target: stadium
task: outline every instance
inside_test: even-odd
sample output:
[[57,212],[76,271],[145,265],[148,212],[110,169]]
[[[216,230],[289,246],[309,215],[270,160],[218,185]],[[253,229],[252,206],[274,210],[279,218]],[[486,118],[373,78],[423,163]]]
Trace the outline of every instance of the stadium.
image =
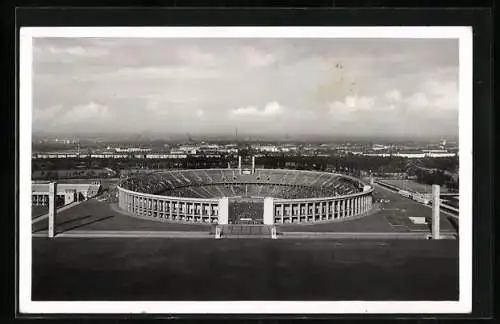
[[354,177],[332,173],[296,170],[272,169],[256,169],[254,157],[251,168],[242,169],[240,156],[238,168],[218,169],[199,169],[160,171],[135,174],[121,180],[118,186],[118,204],[121,209],[136,217],[165,222],[224,224],[296,224],[340,221],[366,214],[371,210],[373,187]]

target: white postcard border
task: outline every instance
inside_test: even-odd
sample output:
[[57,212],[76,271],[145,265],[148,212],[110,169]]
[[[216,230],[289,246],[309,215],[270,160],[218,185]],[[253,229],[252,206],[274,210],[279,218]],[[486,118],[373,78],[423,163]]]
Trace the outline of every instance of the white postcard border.
[[[375,27],[370,27],[22,27],[20,33],[20,61],[19,158],[19,274],[19,312],[25,314],[55,314],[117,313],[130,314],[140,313],[161,314],[165,313],[200,314],[249,314],[253,313],[266,314],[353,314],[372,313],[389,314],[398,313],[415,314],[436,313],[469,313],[472,308],[472,48],[472,27]],[[459,77],[459,141],[460,175],[459,278],[459,301],[340,301],[322,302],[300,301],[251,301],[193,302],[36,302],[31,300],[31,255],[32,251],[31,222],[31,166],[32,114],[32,40],[38,37],[111,37],[134,38],[347,38],[371,38],[458,39],[460,68]]]

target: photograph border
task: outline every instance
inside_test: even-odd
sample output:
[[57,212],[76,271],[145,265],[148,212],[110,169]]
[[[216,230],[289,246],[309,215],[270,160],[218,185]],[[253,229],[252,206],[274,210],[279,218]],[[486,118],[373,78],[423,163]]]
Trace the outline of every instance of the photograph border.
[[[424,302],[428,308],[418,307],[418,310],[411,310],[412,304],[421,302],[371,302],[375,308],[380,307],[377,312],[381,314],[393,314],[397,313],[414,314],[421,314],[429,312],[433,314],[456,313],[469,313],[472,309],[472,257],[472,184],[472,108],[472,88],[473,84],[472,65],[472,27],[456,27],[468,34],[466,42],[467,46],[466,52],[460,50],[460,144],[460,193],[461,197],[460,202],[460,210],[462,214],[464,209],[469,211],[471,216],[460,220],[460,235],[460,286],[460,302],[454,306],[449,308],[437,304],[442,302]],[[240,309],[236,312],[227,313],[221,312],[213,312],[213,307],[209,305],[210,311],[206,308],[198,309],[193,313],[191,302],[187,303],[179,302],[177,306],[186,307],[188,308],[177,308],[175,312],[164,308],[163,302],[145,302],[150,306],[154,307],[158,306],[162,309],[158,314],[170,313],[193,314],[202,313],[229,314],[233,314],[237,313],[242,314],[246,313],[259,314],[273,314],[277,313],[290,314],[323,314],[327,313],[332,314],[338,313],[343,314],[351,314],[370,313],[374,310],[369,307],[364,307],[357,304],[358,309],[349,309],[344,307],[338,312],[332,312],[332,309],[324,308],[331,302],[308,302],[316,304],[309,309],[302,307],[296,308],[291,313],[288,308],[281,311],[276,309],[276,303],[280,304],[282,302],[252,302],[252,309]],[[28,310],[38,314],[54,314],[58,313],[63,314],[71,313],[76,314],[90,313],[103,314],[116,314],[131,313],[129,306],[133,305],[137,306],[137,302],[118,302],[128,308],[126,312],[118,311],[110,311],[107,307],[113,304],[112,302],[97,302],[102,305],[94,309],[92,303],[80,302],[73,302],[63,303],[66,308],[62,311],[55,309],[51,309],[51,307],[58,307],[62,305],[58,301],[55,306],[48,302],[41,302],[33,307],[32,301],[26,309],[22,298],[26,298],[26,282],[19,280],[20,295],[21,299],[19,300],[18,311],[22,312]],[[19,134],[19,142],[17,147],[20,149],[19,162],[20,171],[18,175],[20,182],[20,193],[18,197],[19,203],[18,207],[21,215],[31,206],[29,199],[29,195],[26,184],[31,182],[30,172],[31,168],[31,152],[26,152],[25,148],[31,148],[31,130],[28,137],[22,130],[24,128],[18,128]],[[27,87],[24,81],[20,86],[20,108],[17,117],[20,122],[19,126],[26,127],[25,123],[26,117],[30,122],[31,116],[27,117],[26,108],[26,102],[30,101],[31,84]],[[33,58],[24,51],[20,52],[20,64],[21,79],[27,80],[26,74],[27,68],[23,63],[27,58],[29,61]],[[30,243],[28,247],[25,240],[16,241],[19,245],[19,250],[23,255],[31,250],[31,233],[29,232],[28,238]],[[469,229],[465,233],[469,233],[470,244],[467,255],[463,256],[464,250],[462,247],[467,236],[463,236],[463,227],[469,225]],[[468,283],[464,286],[467,290],[467,296],[463,299],[465,292],[462,288],[463,270],[467,268]],[[20,270],[30,266],[30,262],[20,257],[19,262]],[[465,141],[462,133],[463,125],[468,125],[468,136]],[[464,175],[463,158],[466,158],[469,173]],[[487,199],[490,204],[488,207],[491,213],[491,192],[489,192],[489,196],[481,198]],[[19,43],[20,47],[25,49],[28,43],[25,39]],[[25,232],[19,231],[19,239],[27,237]],[[139,306],[139,309],[148,313],[157,313]],[[25,37],[27,28],[23,28],[20,35],[21,37]],[[467,68],[463,69],[464,65],[462,64],[464,59],[469,61]],[[490,127],[486,127],[484,132],[488,132],[491,137],[491,124]],[[464,113],[462,107],[464,104],[468,106],[468,110]],[[486,239],[486,244],[491,243],[489,240],[491,236],[491,232]],[[23,278],[24,272],[19,272],[19,279]],[[395,309],[395,303],[397,303],[403,308]],[[485,161],[490,163],[486,171],[491,170],[491,161]],[[491,224],[491,219],[485,219],[482,224],[490,222]],[[486,280],[491,282],[491,269],[489,275]],[[454,27],[443,27],[443,30],[450,30]],[[469,194],[465,200],[463,198],[464,192]],[[463,261],[468,262],[467,267],[462,266]],[[484,84],[489,85],[490,80],[485,80]],[[464,84],[467,85],[467,91],[463,91]],[[415,27],[418,28],[439,28],[438,27]],[[28,161],[23,160],[24,156],[28,156]],[[291,27],[276,27],[279,28],[298,28],[290,26]],[[371,30],[377,29],[373,27],[367,27]],[[294,307],[297,305],[287,305],[287,307]],[[225,305],[232,302],[221,302]],[[273,303],[273,307],[269,307],[269,303]],[[464,43],[460,40],[461,48]],[[491,190],[491,186],[484,189]],[[23,175],[26,170],[29,173]],[[22,217],[19,225],[22,225]],[[305,302],[299,302],[303,306]],[[399,28],[409,28],[407,27],[396,27]],[[484,233],[484,226],[481,227]],[[487,96],[492,96],[489,92]],[[32,115],[30,110],[28,115]],[[476,212],[478,208],[473,208]],[[190,27],[193,28],[201,28],[199,27]],[[464,119],[467,124],[463,123]],[[478,185],[475,180],[474,184]],[[473,197],[476,198],[475,192]],[[257,307],[258,311],[254,312]],[[202,302],[206,304],[210,302]],[[460,308],[456,306],[460,304]],[[28,197],[25,196],[28,192]],[[350,29],[353,27],[346,27]],[[487,253],[492,251],[485,251]],[[467,154],[462,153],[467,152]]]
[[[21,123],[20,146],[20,250],[21,260],[20,273],[21,311],[40,313],[78,312],[119,313],[257,313],[323,313],[327,310],[333,313],[451,313],[470,312],[472,303],[472,47],[472,30],[468,27],[46,27],[29,27],[21,29],[20,38],[21,54],[20,119]],[[459,109],[460,209],[461,213],[459,231],[459,301],[453,301],[396,301],[392,302],[380,301],[285,301],[275,301],[169,302],[37,302],[31,301],[31,259],[25,256],[31,256],[31,218],[25,215],[30,215],[31,203],[31,153],[32,83],[22,80],[32,80],[33,39],[44,37],[71,38],[101,37],[106,38],[248,38],[311,38],[334,39],[344,38],[397,39],[459,39]]]

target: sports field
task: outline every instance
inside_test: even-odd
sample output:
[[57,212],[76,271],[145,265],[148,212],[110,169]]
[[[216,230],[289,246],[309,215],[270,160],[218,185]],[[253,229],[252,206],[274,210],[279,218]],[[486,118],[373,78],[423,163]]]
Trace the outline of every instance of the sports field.
[[188,301],[229,300],[458,300],[458,240],[431,241],[425,240],[363,240],[359,241],[319,240],[266,240],[156,239],[110,238],[90,239],[60,238],[56,239],[33,238],[33,265],[32,300],[116,301],[121,300],[184,300]]

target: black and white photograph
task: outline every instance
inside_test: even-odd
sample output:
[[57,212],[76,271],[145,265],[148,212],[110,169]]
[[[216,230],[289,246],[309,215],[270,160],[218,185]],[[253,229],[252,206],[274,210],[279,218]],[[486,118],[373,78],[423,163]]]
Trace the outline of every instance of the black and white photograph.
[[463,27],[32,27],[20,31],[20,167],[19,234],[20,256],[20,311],[30,313],[346,313],[467,313],[472,305],[472,29]]

